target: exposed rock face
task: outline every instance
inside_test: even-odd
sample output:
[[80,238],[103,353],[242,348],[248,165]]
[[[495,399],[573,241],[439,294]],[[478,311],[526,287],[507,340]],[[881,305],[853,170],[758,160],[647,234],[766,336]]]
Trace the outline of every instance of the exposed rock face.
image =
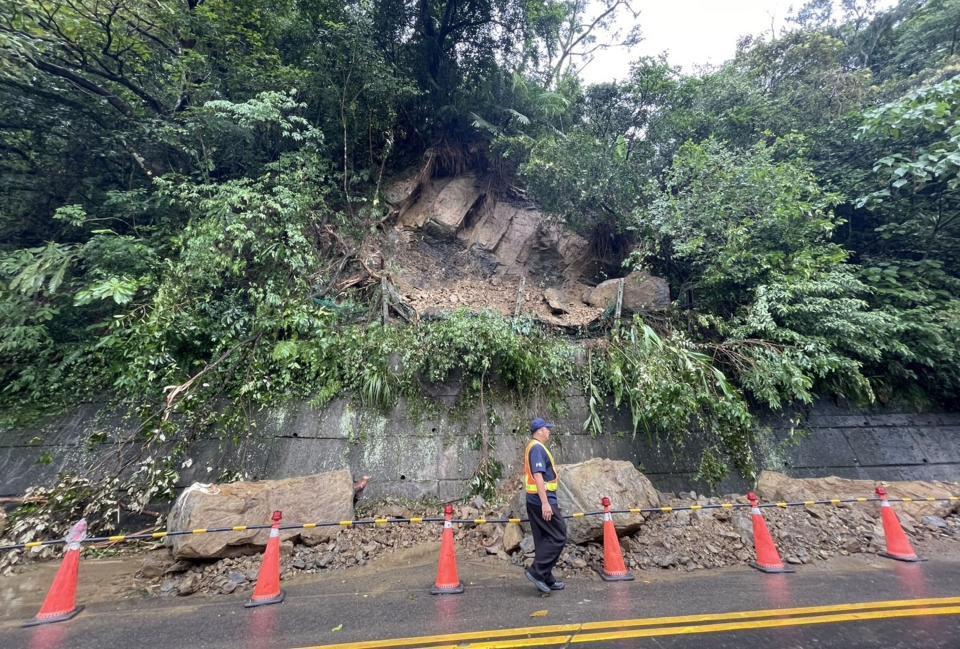
[[[349,469],[334,472],[281,480],[257,482],[241,482],[219,485],[204,485],[196,483],[182,493],[174,505],[168,518],[168,527],[173,530],[228,527],[269,523],[273,510],[282,510],[284,524],[347,520],[354,518],[353,497],[353,482]],[[218,558],[260,552],[268,540],[269,530],[250,531],[171,537],[166,538],[177,559]],[[281,540],[285,541],[299,537],[305,544],[312,545],[326,540],[336,533],[337,528],[317,528],[309,530],[281,530]]]
[[[845,479],[833,476],[822,478],[791,478],[781,473],[763,470],[758,481],[757,492],[763,499],[782,501],[828,500],[833,498],[846,499],[861,497],[874,497],[876,481]],[[929,497],[948,499],[950,495],[960,495],[960,484],[937,481],[899,481],[886,484],[886,489],[890,498],[915,498],[912,503],[895,503],[896,509],[918,519],[925,516],[943,517],[960,509],[959,503],[948,501],[928,502],[922,499]]]
[[[669,286],[666,280],[639,271],[631,273],[623,278],[624,286],[623,302],[622,306],[625,311],[654,310],[663,309],[670,307],[670,295]],[[616,304],[619,287],[620,279],[610,279],[591,289],[584,296],[584,301],[594,307],[607,308]]]
[[[559,466],[560,484],[558,491],[558,502],[563,513],[567,515],[577,512],[586,512],[603,510],[599,500],[605,495],[611,499],[613,509],[659,507],[660,495],[649,480],[629,462],[597,458],[593,458],[582,463]],[[580,544],[602,539],[603,518],[594,516],[567,520],[568,540],[573,543]],[[641,514],[620,515],[613,517],[618,534],[630,534],[639,530],[645,519]],[[526,494],[522,491],[514,501],[514,510],[526,516]]]
[[476,178],[470,175],[464,175],[456,178],[449,182],[437,195],[432,204],[426,224],[427,230],[439,237],[453,237],[460,230],[466,216],[482,195],[476,185]]
[[7,516],[5,512],[0,508],[0,536],[2,536],[6,529],[7,521]]

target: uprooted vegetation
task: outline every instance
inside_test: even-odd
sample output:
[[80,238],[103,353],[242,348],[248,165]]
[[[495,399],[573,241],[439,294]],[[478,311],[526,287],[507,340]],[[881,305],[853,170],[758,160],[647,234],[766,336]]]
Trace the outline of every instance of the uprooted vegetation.
[[[211,10],[211,3],[101,3],[78,0],[0,10],[10,35],[1,44],[0,182],[6,199],[0,217],[0,409],[6,425],[107,394],[137,422],[117,464],[94,486],[65,475],[59,501],[109,513],[167,497],[192,440],[206,435],[244,437],[256,410],[296,398],[322,403],[341,395],[381,409],[454,373],[464,374],[464,402],[556,396],[571,381],[584,389],[591,409],[587,427],[600,435],[600,412],[611,404],[631,410],[634,430],[678,446],[694,435],[707,437],[700,476],[714,482],[731,466],[750,476],[756,411],[830,395],[865,401],[903,398],[915,404],[955,403],[960,383],[958,128],[960,94],[952,32],[955,3],[910,2],[863,17],[801,10],[789,32],[747,42],[725,65],[689,77],[660,60],[640,58],[622,82],[584,86],[563,43],[577,42],[591,2],[552,2],[549,17],[529,2],[397,2],[235,3],[235,13]],[[52,521],[61,515],[47,502],[34,502],[22,515]],[[474,489],[488,490],[498,471],[480,466]]]

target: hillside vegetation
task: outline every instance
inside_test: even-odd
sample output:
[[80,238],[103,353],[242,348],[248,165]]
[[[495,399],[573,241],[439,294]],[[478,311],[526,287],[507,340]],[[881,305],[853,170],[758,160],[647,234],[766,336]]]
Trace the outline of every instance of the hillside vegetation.
[[[862,402],[902,400],[918,405],[956,403],[960,386],[960,0],[904,0],[882,12],[869,0],[812,0],[776,35],[741,39],[735,57],[717,68],[682,74],[661,58],[638,58],[625,81],[585,86],[577,74],[595,48],[641,39],[645,20],[626,0],[25,0],[0,6],[0,411],[7,426],[106,394],[137,416],[137,443],[164,449],[144,453],[106,487],[134,508],[167,493],[197,431],[243,437],[252,412],[275,402],[348,396],[369,407],[389,407],[401,396],[420,398],[422,384],[465,376],[465,400],[479,403],[495,391],[517,399],[540,398],[556,402],[570,382],[582,383],[593,413],[584,426],[603,434],[601,410],[609,401],[630,409],[637,431],[680,446],[694,433],[706,439],[700,477],[715,482],[731,467],[750,476],[756,412],[834,395]],[[642,269],[669,280],[675,307],[581,333],[588,345],[527,319],[461,312],[423,322],[391,307],[390,259],[371,266],[369,253],[398,215],[383,193],[395,178],[456,176],[466,171],[504,198],[535,203],[589,241],[599,264],[611,278]],[[498,467],[479,466],[475,489],[488,490]]]

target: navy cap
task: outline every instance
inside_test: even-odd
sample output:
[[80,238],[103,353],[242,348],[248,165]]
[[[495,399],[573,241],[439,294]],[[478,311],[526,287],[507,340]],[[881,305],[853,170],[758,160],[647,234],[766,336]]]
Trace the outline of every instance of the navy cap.
[[545,427],[549,429],[553,429],[555,425],[553,423],[549,423],[544,420],[545,419],[537,418],[531,422],[530,429],[531,432],[535,432],[541,428]]

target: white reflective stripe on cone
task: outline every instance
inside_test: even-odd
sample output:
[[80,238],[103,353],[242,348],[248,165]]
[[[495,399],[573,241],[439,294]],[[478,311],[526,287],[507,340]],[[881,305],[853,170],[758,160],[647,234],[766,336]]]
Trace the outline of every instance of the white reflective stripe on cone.
[[755,515],[762,515],[761,509],[757,507],[753,507],[752,510],[752,514]]
[[280,530],[277,528],[271,528],[270,537],[271,538],[275,538],[280,536]]
[[890,507],[889,501],[885,499],[881,501],[881,507]]
[[604,513],[604,521],[612,521],[612,517],[611,513],[607,512],[608,513]]
[[444,524],[444,528],[447,529],[451,529],[452,527],[453,526],[451,521],[445,521]]

